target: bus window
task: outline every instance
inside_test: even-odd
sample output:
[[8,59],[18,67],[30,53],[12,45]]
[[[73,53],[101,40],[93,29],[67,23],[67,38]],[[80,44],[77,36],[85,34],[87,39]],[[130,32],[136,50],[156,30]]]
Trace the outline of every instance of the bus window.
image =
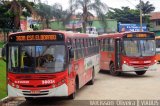
[[[45,46],[21,46],[20,48],[20,52],[18,52],[18,48],[14,47],[11,47],[10,49],[10,53],[9,58],[11,59],[10,68],[17,67],[14,71],[16,73],[19,67],[18,64],[19,60],[20,62],[20,73],[52,73],[57,72],[64,71],[64,67],[66,59],[65,56],[65,46],[63,45],[47,45]],[[16,57],[19,55],[22,57],[20,58]],[[22,54],[19,54],[20,53]]]
[[125,54],[128,56],[140,56],[141,54],[139,48],[139,46],[138,41],[137,41],[128,40],[124,41],[124,46]]
[[154,40],[140,40],[140,43],[143,57],[144,56],[150,56],[155,55],[155,45],[156,47]]
[[[19,65],[19,61],[18,63],[19,59],[19,53],[18,55],[19,50],[17,46],[13,46],[9,48],[9,56],[10,54],[9,61],[9,65],[8,63],[9,67],[9,71],[14,71],[18,71]],[[13,70],[11,70],[11,69],[12,69]]]

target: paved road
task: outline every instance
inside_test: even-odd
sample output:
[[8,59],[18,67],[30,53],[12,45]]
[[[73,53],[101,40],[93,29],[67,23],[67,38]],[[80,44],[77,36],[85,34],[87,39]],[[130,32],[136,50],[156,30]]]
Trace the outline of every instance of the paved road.
[[[80,89],[77,94],[75,100],[147,100],[160,100],[160,64],[159,66],[158,64],[159,68],[157,71],[153,72],[148,72],[143,76],[138,76],[134,73],[124,73],[120,76],[119,77],[115,77],[110,75],[106,72],[102,72],[98,73],[96,77],[95,84],[93,85],[87,85]],[[50,98],[37,100],[34,102],[26,102],[24,98],[17,98],[16,100],[11,102],[11,104],[15,104],[21,106],[26,106],[30,105],[31,106],[35,106],[35,105],[39,106],[50,105],[48,106],[57,105],[62,105],[69,106],[73,105],[78,106],[83,106],[90,103],[91,102],[85,101],[75,101],[69,100],[65,98]]]

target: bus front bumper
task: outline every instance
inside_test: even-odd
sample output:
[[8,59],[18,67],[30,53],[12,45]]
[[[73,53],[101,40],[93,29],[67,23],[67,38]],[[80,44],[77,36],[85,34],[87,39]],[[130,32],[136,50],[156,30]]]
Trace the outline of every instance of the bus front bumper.
[[40,90],[40,93],[38,94],[33,94],[29,93],[32,91],[30,90],[24,90],[15,88],[8,84],[8,96],[11,97],[55,97],[68,96],[68,88],[66,84],[64,84],[58,87],[56,87],[52,89],[50,89]]
[[140,67],[130,66],[126,64],[123,64],[122,67],[122,71],[127,72],[141,71],[156,71],[157,69],[157,63],[154,64],[149,66]]

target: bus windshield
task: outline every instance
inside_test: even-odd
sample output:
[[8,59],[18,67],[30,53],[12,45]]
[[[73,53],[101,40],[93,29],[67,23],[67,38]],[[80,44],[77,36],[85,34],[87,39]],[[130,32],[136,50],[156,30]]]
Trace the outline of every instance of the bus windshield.
[[151,56],[155,55],[155,48],[156,50],[155,40],[124,40],[124,44],[123,42],[124,46],[124,52],[126,56],[132,56],[136,57],[145,56]]
[[39,46],[35,45],[37,46],[10,46],[9,49],[9,71],[15,73],[51,73],[60,72],[64,70],[65,62],[66,64],[65,53],[65,46],[63,45],[53,45]]

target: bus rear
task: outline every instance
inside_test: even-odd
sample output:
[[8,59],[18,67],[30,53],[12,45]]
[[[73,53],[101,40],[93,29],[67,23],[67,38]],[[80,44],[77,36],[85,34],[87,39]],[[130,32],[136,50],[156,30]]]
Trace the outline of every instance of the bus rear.
[[7,63],[8,71],[7,75],[8,81],[8,96],[13,97],[22,96],[26,98],[27,100],[31,100],[35,97],[48,97],[52,96],[53,97],[68,96],[74,92],[74,85],[69,84],[68,77],[68,70],[67,66],[68,60],[68,49],[65,44],[65,36],[63,33],[59,32],[21,32],[23,33],[19,33],[11,34],[9,37],[9,42],[7,45]]

